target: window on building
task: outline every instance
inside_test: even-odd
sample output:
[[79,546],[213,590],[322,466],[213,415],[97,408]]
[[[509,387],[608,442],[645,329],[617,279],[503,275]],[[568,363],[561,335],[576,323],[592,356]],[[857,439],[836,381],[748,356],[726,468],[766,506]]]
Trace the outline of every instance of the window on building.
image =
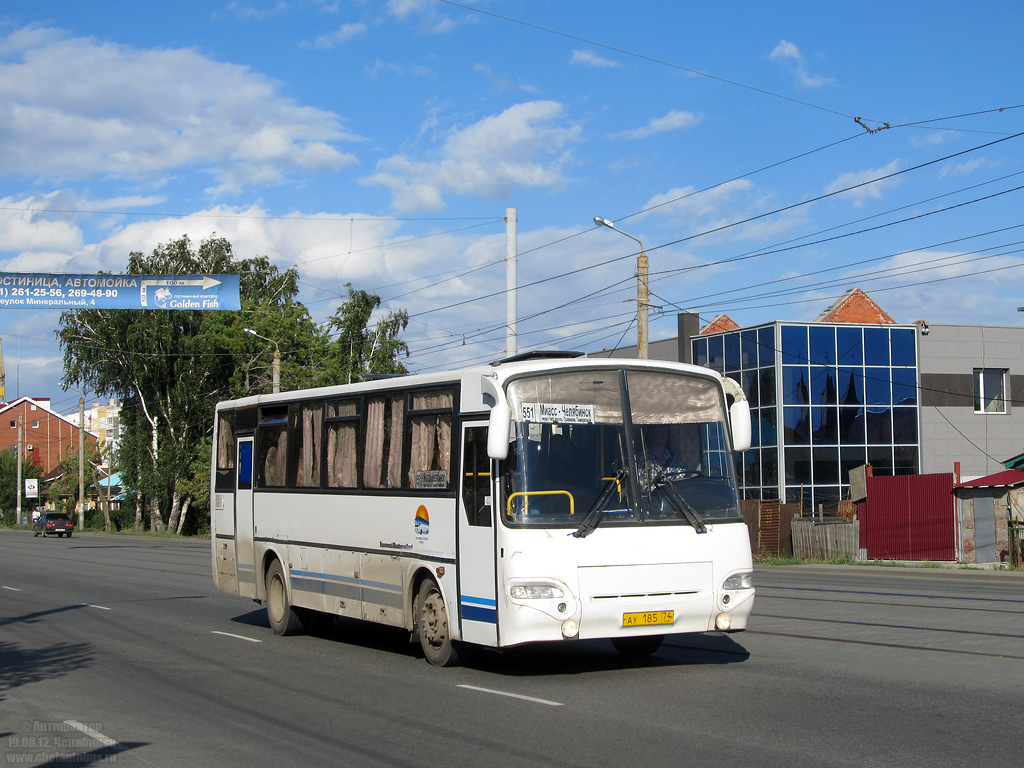
[[974,369],[974,409],[976,413],[1006,413],[1005,380],[1006,371],[1002,369]]

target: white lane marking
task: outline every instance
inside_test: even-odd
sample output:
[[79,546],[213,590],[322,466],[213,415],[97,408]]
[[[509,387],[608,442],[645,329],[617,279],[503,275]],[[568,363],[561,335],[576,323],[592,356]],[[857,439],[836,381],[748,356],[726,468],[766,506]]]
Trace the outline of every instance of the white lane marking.
[[524,695],[497,690],[490,689],[469,685],[461,684],[456,686],[458,687],[470,690],[514,698],[550,706],[563,706],[563,703],[543,699]]
[[79,722],[72,720],[65,720],[64,723],[97,741],[104,746],[120,752],[125,748],[117,741],[108,737],[101,733]]
[[230,637],[243,640],[254,643],[261,643],[261,640],[247,637],[241,635],[235,634],[219,631],[213,630],[215,631],[210,631],[214,634]]
[[22,591],[21,589],[8,586],[3,586],[2,588],[6,590],[18,592]]
[[106,611],[112,610],[111,608],[103,606],[92,604],[82,604],[83,606],[90,607],[102,610],[108,610]]

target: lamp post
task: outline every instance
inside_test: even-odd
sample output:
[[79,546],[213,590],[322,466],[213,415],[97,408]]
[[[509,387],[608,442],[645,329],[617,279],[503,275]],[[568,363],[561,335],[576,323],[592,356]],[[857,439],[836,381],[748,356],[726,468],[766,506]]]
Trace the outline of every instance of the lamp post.
[[244,332],[273,343],[275,348],[273,356],[272,370],[273,374],[273,383],[272,392],[276,394],[280,392],[280,354],[279,347],[276,341],[260,334],[249,328],[243,328]]
[[613,222],[601,217],[594,217],[595,224],[612,229],[636,241],[640,247],[640,253],[637,259],[637,297],[638,313],[637,336],[637,359],[648,359],[648,319],[649,301],[648,278],[648,258],[640,239],[616,227]]

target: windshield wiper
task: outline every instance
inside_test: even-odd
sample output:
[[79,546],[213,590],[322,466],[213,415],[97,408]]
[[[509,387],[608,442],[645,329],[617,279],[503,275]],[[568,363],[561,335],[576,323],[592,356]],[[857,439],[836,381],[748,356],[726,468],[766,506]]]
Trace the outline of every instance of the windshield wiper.
[[615,476],[608,481],[600,494],[586,514],[579,528],[570,535],[579,538],[585,537],[595,530],[605,513],[612,495],[626,478],[627,474],[625,470],[621,469],[616,472]]
[[674,484],[667,479],[667,475],[680,473],[667,472],[661,472],[652,485],[652,489],[659,489],[671,506],[694,527],[697,533],[702,534],[707,532],[707,527],[702,516],[678,491]]

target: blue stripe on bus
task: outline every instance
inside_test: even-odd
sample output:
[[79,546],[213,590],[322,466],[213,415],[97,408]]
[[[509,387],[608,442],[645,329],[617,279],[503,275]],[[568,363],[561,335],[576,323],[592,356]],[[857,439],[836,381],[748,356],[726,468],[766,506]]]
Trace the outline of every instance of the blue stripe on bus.
[[463,595],[460,599],[462,616],[463,620],[467,620],[493,624],[497,623],[496,599],[485,598]]
[[493,608],[485,608],[462,603],[462,616],[464,620],[474,621],[492,624],[497,624],[497,611]]

